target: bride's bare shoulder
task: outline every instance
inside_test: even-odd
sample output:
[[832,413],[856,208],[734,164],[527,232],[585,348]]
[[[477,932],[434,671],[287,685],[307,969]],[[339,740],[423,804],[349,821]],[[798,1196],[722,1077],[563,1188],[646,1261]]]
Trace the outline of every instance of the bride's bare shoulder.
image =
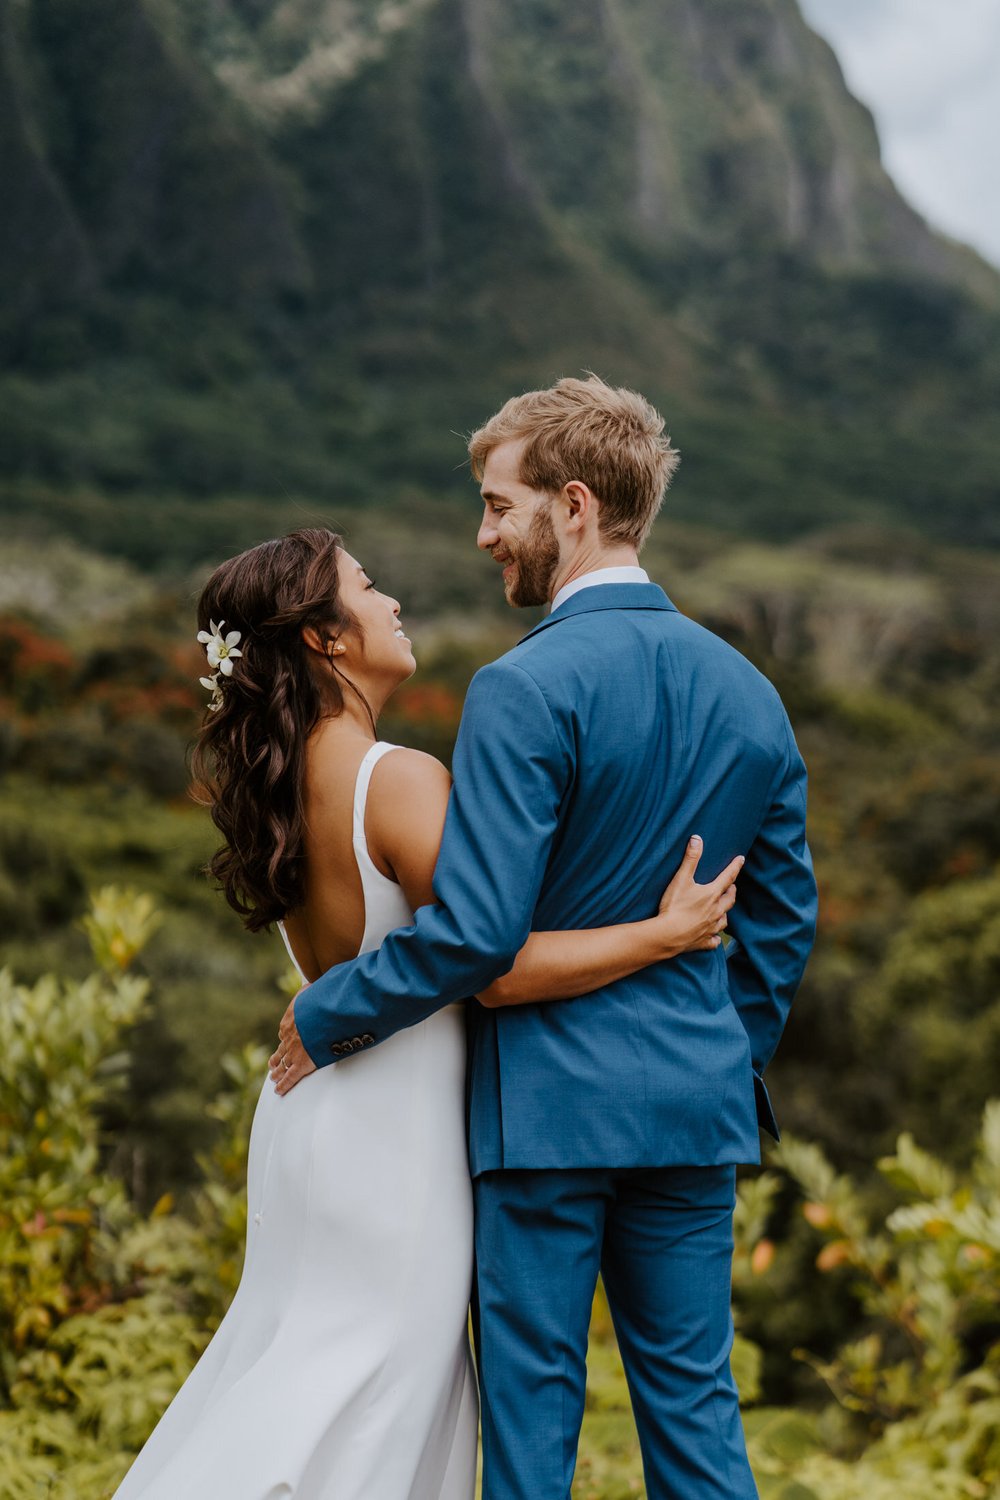
[[382,756],[374,770],[366,817],[369,850],[376,863],[383,862],[386,872],[399,882],[413,908],[433,900],[432,882],[434,868],[445,822],[451,779],[445,767],[431,755],[413,749],[401,748]]
[[451,785],[451,777],[445,766],[431,754],[408,747],[399,747],[380,758],[372,773],[372,803],[399,811],[413,800],[428,797],[436,800],[442,796],[446,799]]

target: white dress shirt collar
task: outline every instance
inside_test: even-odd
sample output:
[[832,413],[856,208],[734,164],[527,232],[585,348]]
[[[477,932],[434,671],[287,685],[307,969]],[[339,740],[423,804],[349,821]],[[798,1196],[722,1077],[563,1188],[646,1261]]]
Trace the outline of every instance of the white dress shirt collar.
[[610,567],[594,570],[578,577],[564,585],[558,590],[551,603],[551,611],[555,610],[574,594],[585,588],[603,584],[648,583],[650,578],[644,569],[636,565]]

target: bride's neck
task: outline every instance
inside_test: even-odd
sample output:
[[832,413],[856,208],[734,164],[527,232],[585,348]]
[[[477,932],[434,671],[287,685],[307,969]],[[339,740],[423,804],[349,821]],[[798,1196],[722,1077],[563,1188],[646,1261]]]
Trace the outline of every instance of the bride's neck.
[[318,682],[323,706],[323,720],[336,720],[349,734],[361,734],[371,742],[376,741],[378,720],[394,690],[353,678],[350,674],[337,672],[339,695],[331,682]]

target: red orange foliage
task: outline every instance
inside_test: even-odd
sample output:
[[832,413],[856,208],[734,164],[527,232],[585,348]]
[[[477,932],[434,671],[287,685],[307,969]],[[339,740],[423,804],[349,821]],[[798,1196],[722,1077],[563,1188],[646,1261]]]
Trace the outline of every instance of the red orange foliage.
[[1,617],[0,622],[0,681],[6,689],[12,688],[17,678],[40,674],[66,679],[76,665],[76,659],[63,642],[44,635],[24,621],[10,617]]
[[461,701],[457,694],[443,685],[431,682],[426,682],[402,689],[393,705],[394,715],[415,723],[433,723],[456,727],[461,714]]

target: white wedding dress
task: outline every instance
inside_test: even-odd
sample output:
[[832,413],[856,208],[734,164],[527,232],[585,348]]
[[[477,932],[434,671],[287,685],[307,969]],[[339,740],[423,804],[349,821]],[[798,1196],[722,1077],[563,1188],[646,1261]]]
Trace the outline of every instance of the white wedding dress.
[[[436,1500],[473,1500],[478,1409],[466,1329],[472,1261],[472,1208],[464,1117],[466,1045],[462,1007],[451,1006],[379,1045],[311,1074],[282,1099],[266,1079],[253,1122],[249,1154],[247,1252],[240,1287],[221,1326],[118,1489],[116,1500]],[[376,948],[388,932],[413,920],[401,888],[377,870],[367,850],[363,818],[372,768],[393,746],[379,741],[359,768],[354,801],[354,846],[364,892],[366,923],[360,953]]]

